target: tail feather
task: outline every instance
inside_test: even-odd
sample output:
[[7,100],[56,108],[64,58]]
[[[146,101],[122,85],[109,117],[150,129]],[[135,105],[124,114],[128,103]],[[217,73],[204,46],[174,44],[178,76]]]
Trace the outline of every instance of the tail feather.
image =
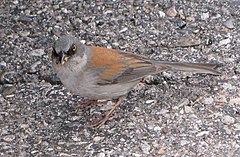
[[203,63],[185,63],[171,62],[163,61],[159,61],[155,63],[155,64],[158,70],[158,72],[165,71],[183,71],[188,72],[203,73],[207,73],[211,74],[220,75],[220,72],[215,69],[219,66],[217,64]]

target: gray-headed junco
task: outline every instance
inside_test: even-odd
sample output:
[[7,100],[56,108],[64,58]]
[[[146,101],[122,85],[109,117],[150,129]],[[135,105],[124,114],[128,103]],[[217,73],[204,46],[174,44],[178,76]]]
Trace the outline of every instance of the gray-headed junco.
[[55,71],[63,84],[68,90],[74,94],[89,98],[90,99],[113,99],[120,98],[113,108],[102,120],[95,124],[95,126],[99,126],[106,122],[112,113],[120,104],[122,100],[121,97],[125,95],[136,85],[137,85],[142,78],[148,75],[158,73],[165,71],[181,71],[201,73],[219,74],[219,72],[215,70],[217,64],[193,63],[182,63],[150,60],[142,56],[118,50],[92,46],[87,46],[81,43],[80,40],[72,36],[63,36],[56,41],[52,53],[52,64]]

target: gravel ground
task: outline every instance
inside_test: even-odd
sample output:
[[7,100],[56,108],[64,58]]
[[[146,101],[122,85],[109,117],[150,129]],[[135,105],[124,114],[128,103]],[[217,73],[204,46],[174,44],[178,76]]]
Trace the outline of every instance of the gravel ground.
[[[100,157],[111,156],[240,156],[240,33],[239,28],[240,20],[240,0],[200,0],[181,1],[159,0],[108,0],[104,2],[98,1],[87,1],[79,2],[75,0],[45,0],[1,0],[0,5],[0,99],[0,156],[96,156]],[[216,63],[220,65],[221,76],[214,75],[165,72],[147,77],[134,89],[129,93],[124,102],[107,123],[98,129],[84,128],[84,125],[101,117],[111,108],[111,104],[102,106],[95,106],[81,110],[76,106],[83,98],[71,94],[63,87],[52,70],[50,57],[51,47],[56,39],[62,34],[71,34],[80,38],[83,43],[87,44],[119,49],[144,55],[155,60],[166,60],[186,62],[205,62]]]

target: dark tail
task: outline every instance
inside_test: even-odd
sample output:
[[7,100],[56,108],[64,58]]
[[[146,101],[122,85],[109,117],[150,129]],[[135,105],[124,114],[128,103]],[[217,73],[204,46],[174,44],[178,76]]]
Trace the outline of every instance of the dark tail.
[[155,64],[158,69],[158,72],[165,71],[183,71],[187,72],[202,73],[207,73],[211,74],[220,75],[220,71],[219,73],[216,69],[218,66],[217,64],[201,63],[184,63],[172,62],[162,61],[159,61],[155,62]]

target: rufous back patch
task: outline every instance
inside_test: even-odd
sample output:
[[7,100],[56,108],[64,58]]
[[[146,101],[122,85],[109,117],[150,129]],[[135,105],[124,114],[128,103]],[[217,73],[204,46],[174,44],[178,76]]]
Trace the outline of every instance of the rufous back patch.
[[91,46],[92,52],[92,65],[96,67],[95,68],[103,69],[104,71],[104,72],[101,77],[101,78],[106,80],[113,79],[120,73],[122,73],[125,67],[122,61],[121,55],[118,52],[118,50],[114,50],[105,48]]

